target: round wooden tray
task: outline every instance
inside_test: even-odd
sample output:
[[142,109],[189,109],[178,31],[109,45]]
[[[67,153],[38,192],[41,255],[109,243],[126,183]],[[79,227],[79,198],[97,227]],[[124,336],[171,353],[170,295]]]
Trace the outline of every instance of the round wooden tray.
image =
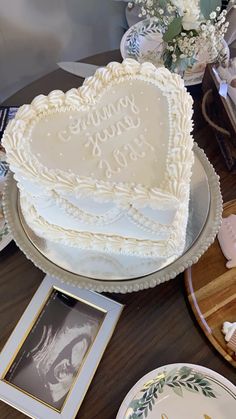
[[[222,252],[217,238],[214,242],[196,264],[192,266],[185,271],[185,284],[187,291],[189,301],[194,314],[198,322],[208,339],[223,357],[236,368],[236,354],[231,351],[227,346],[222,331],[222,326],[225,321],[231,322],[236,321],[236,268],[226,269],[226,263],[227,261]],[[226,217],[233,213],[236,214],[236,200],[232,200],[224,204],[223,217]]]

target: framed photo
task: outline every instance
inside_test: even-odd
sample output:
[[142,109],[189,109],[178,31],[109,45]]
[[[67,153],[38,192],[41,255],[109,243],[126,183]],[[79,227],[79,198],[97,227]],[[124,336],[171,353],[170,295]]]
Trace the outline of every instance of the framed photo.
[[70,419],[75,417],[84,397],[105,349],[110,339],[123,308],[123,305],[92,291],[77,288],[72,285],[64,284],[58,280],[47,275],[38,289],[2,351],[0,355],[0,399],[4,401],[32,418],[43,419]]

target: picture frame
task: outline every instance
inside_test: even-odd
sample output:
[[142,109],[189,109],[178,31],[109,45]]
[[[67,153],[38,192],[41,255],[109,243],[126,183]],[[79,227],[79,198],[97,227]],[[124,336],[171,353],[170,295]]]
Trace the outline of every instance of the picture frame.
[[46,275],[0,354],[0,399],[32,418],[43,419],[71,419],[75,417],[81,405],[89,386],[123,309],[123,305],[93,291],[78,288],[70,284],[63,283],[56,278]]

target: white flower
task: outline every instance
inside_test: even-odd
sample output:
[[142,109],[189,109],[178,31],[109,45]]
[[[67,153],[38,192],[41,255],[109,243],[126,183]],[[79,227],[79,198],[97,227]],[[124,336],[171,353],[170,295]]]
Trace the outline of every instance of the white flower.
[[214,26],[209,26],[208,30],[210,33],[214,32]]
[[167,10],[170,14],[173,10],[173,6],[169,5],[167,6]]
[[214,11],[210,13],[210,19],[215,19],[216,17],[216,12]]
[[199,19],[199,11],[189,9],[184,12],[182,20],[182,25],[184,29],[185,30],[198,29],[200,24]]
[[164,14],[164,10],[163,9],[159,9],[159,14],[162,15]]
[[199,1],[200,0],[171,0],[172,4],[177,8],[179,15],[183,17],[182,22],[183,27],[185,30],[198,29],[199,25],[200,10]]
[[183,17],[184,11],[188,10],[192,10],[197,12],[200,13],[199,0],[171,0],[171,2],[177,9],[181,17],[182,15]]

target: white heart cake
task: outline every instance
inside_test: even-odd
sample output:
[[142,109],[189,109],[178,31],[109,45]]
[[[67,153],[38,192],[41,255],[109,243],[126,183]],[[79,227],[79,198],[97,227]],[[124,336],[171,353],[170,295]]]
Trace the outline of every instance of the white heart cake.
[[41,95],[36,97],[31,104],[22,106],[6,129],[3,140],[11,170],[15,173],[20,191],[20,204],[26,222],[37,234],[49,240],[80,248],[142,256],[166,258],[180,255],[184,250],[188,210],[191,172],[193,161],[193,140],[190,133],[192,128],[192,100],[185,88],[181,78],[164,68],[157,69],[150,63],[141,64],[127,58],[122,64],[113,62],[95,72],[94,76],[86,79],[82,87],[65,92],[53,91],[47,96]]

